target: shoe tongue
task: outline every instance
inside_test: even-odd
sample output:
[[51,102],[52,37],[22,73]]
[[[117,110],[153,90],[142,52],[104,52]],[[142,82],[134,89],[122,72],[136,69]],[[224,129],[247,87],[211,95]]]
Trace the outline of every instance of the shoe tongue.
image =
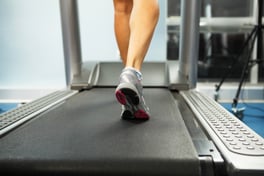
[[142,74],[140,72],[136,71],[135,72],[135,73],[139,81],[140,79],[140,82],[143,78],[142,79]]

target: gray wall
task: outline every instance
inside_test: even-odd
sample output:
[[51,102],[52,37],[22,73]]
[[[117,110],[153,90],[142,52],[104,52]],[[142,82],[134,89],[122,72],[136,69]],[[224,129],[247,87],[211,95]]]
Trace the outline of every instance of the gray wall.
[[64,67],[61,31],[60,24],[59,2],[52,0],[25,0],[21,1],[15,0],[1,0],[0,3],[0,73],[0,89],[14,89],[18,88],[23,89],[54,88],[62,87],[65,85],[64,72]]

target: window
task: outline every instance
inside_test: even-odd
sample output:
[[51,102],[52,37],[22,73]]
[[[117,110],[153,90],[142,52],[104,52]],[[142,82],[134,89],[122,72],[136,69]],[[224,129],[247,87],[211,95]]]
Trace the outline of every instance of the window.
[[[199,50],[198,73],[198,81],[221,79],[227,72],[230,72],[229,80],[239,80],[244,66],[246,64],[247,56],[253,43],[251,42],[242,50],[245,42],[253,28],[256,20],[257,1],[247,0],[220,0],[201,0],[202,5],[201,9],[200,28],[200,45]],[[168,30],[167,53],[167,60],[178,60],[179,40],[180,8],[180,0],[168,0]],[[264,65],[263,61],[258,64],[258,79],[264,81]],[[255,60],[257,57],[253,55],[250,59]],[[237,56],[243,51],[240,58]]]

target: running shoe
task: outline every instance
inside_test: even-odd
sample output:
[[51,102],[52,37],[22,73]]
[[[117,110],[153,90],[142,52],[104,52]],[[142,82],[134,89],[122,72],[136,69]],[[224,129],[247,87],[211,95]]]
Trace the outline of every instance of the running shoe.
[[115,93],[117,101],[122,105],[122,112],[121,117],[124,119],[145,119],[145,120],[149,119],[150,115],[149,109],[146,105],[143,95],[143,87],[141,83],[142,79],[142,77],[141,73],[132,68],[124,68],[120,76],[120,81],[118,86],[116,89]]

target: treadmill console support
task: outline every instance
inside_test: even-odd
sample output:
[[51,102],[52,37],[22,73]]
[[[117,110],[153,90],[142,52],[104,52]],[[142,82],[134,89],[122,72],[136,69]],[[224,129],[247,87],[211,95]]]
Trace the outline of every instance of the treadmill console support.
[[189,86],[190,88],[194,88],[196,87],[197,77],[198,53],[199,49],[199,26],[200,16],[201,0],[183,0],[185,1],[181,1],[181,14],[182,20],[181,18],[180,35],[180,49],[179,54],[180,52],[179,61],[180,59],[179,66],[179,74],[183,75],[188,81]]

